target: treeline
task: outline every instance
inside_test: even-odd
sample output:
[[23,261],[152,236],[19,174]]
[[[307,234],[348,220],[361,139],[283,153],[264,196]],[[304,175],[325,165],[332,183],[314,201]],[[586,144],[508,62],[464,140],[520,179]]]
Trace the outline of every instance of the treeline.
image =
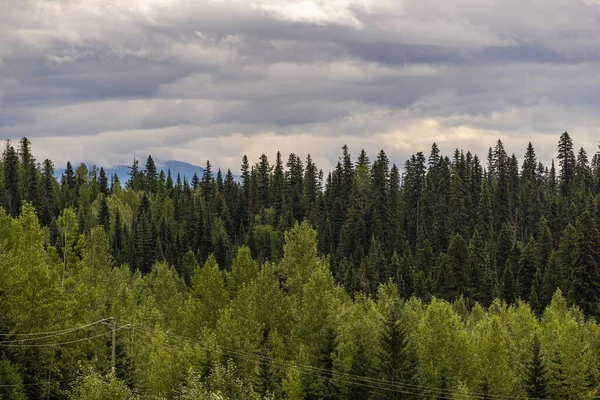
[[[488,309],[460,298],[452,303],[434,298],[428,303],[414,297],[406,300],[393,280],[379,286],[374,297],[358,291],[353,297],[335,282],[327,259],[317,255],[317,232],[306,222],[288,229],[279,262],[257,262],[246,245],[238,249],[227,272],[221,268],[212,254],[203,265],[193,265],[188,285],[168,263],[155,263],[147,273],[113,264],[110,239],[102,225],[81,236],[76,214],[68,208],[56,220],[66,244],[60,252],[50,244],[49,229],[40,227],[34,208],[26,203],[17,219],[0,210],[0,393],[3,399],[62,399],[93,400],[174,399],[178,400],[219,399],[506,399],[511,398],[596,399],[600,385],[600,327],[575,307],[570,307],[558,289],[540,319],[523,301],[511,305],[496,299]],[[116,332],[115,369],[111,367],[111,326]]]
[[173,266],[188,285],[196,262],[204,263],[211,253],[226,271],[240,246],[247,245],[257,261],[278,261],[282,255],[284,232],[298,222],[306,220],[318,231],[318,253],[328,257],[334,278],[350,293],[361,292],[374,296],[379,285],[393,278],[403,299],[414,295],[426,301],[433,296],[452,301],[460,296],[488,307],[496,297],[513,304],[518,298],[529,302],[538,316],[559,287],[570,303],[578,305],[588,316],[598,316],[600,291],[599,248],[600,155],[596,152],[590,161],[584,148],[575,153],[570,135],[565,131],[558,142],[558,169],[553,162],[549,168],[537,160],[533,145],[528,145],[521,163],[514,154],[509,156],[500,140],[489,150],[484,167],[477,155],[456,150],[451,158],[442,155],[434,143],[428,158],[420,152],[408,158],[403,171],[390,163],[383,149],[372,162],[363,150],[354,163],[346,146],[334,170],[325,176],[308,156],[305,162],[292,153],[285,164],[279,152],[272,164],[265,154],[252,166],[244,155],[241,167],[241,183],[236,183],[232,171],[214,173],[208,161],[203,176],[188,181],[158,170],[150,155],[143,169],[136,160],[123,187],[116,176],[108,177],[102,168],[68,165],[59,183],[54,177],[54,163],[46,159],[40,166],[33,157],[29,140],[23,137],[16,149],[7,141],[0,170],[0,202],[14,218],[19,215],[23,199],[35,207],[41,225],[48,229],[48,242],[62,253],[65,245],[64,230],[57,221],[61,211],[70,208],[76,213],[80,235],[100,225],[110,239],[110,252],[117,265],[127,263],[131,269],[148,273],[155,262],[163,261]]

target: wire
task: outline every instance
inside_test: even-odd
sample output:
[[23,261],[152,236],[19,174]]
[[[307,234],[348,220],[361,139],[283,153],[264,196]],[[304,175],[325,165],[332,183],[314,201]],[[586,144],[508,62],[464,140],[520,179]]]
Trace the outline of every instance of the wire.
[[[419,387],[407,387],[401,383],[385,381],[367,377],[349,374],[337,371],[335,372],[311,366],[292,363],[284,360],[280,360],[270,357],[259,355],[254,353],[250,353],[228,349],[220,346],[213,346],[214,348],[222,350],[226,354],[227,354],[250,361],[254,361],[257,359],[268,360],[274,363],[289,367],[293,366],[306,373],[312,375],[321,376],[328,373],[332,379],[343,382],[379,389],[397,391],[398,387],[404,389],[419,390]],[[168,336],[181,340],[200,344],[193,339],[167,333]],[[151,329],[137,325],[138,329],[150,334],[155,334]],[[428,388],[432,391],[443,391],[442,389],[432,388]],[[381,384],[387,385],[391,385],[394,387],[382,387]],[[200,345],[206,349],[210,349],[209,347]],[[355,382],[357,378],[362,382]],[[337,375],[347,378],[343,379]]]
[[45,385],[55,383],[63,383],[73,381],[79,379],[77,378],[68,378],[70,379],[65,379],[57,381],[44,381],[35,383],[21,384],[4,385],[0,385],[0,387],[15,387],[30,386],[34,386]]
[[[209,346],[203,345],[194,339],[169,333],[166,333],[167,336],[184,341],[195,343],[206,349],[219,349],[226,353],[248,360],[250,356],[254,360],[258,359],[267,360],[282,365],[295,367],[305,373],[311,375],[316,375],[321,376],[325,374],[331,375],[331,379],[346,383],[378,389],[393,391],[409,394],[422,394],[426,393],[439,394],[451,394],[455,396],[472,399],[488,399],[492,398],[503,399],[520,399],[543,400],[544,399],[502,395],[494,395],[479,393],[473,393],[466,395],[455,393],[451,391],[438,388],[389,381],[346,373],[337,371],[333,371],[307,365],[300,365],[286,361],[258,354],[228,349],[224,347],[216,345]],[[146,333],[152,334],[156,333],[151,329],[138,324],[128,324]]]
[[49,335],[67,333],[78,330],[82,329],[104,322],[109,320],[109,318],[105,318],[100,320],[84,325],[76,327],[53,331],[42,332],[34,333],[14,333],[0,334],[0,337],[21,336]]
[[[416,385],[403,384],[398,382],[394,382],[345,373],[340,371],[333,371],[307,365],[296,364],[253,353],[250,353],[228,349],[220,346],[213,346],[227,354],[250,361],[253,361],[257,359],[268,360],[274,363],[290,367],[294,366],[305,373],[320,376],[324,374],[330,375],[330,378],[339,381],[354,384],[360,383],[361,386],[367,386],[375,389],[394,390],[401,388],[406,390],[417,391],[413,393],[422,393],[421,391],[440,394],[453,394],[453,391],[436,388]],[[178,339],[199,343],[193,339],[167,333],[167,335]],[[481,399],[490,398],[473,392],[468,398]],[[155,334],[149,327],[142,329],[138,324],[138,328],[150,334]],[[463,397],[466,395],[454,394],[454,395]],[[207,346],[200,346],[207,349]],[[356,382],[357,378],[361,382]],[[345,380],[339,376],[346,378]],[[383,387],[380,385],[388,385]]]
[[93,336],[70,341],[57,343],[35,344],[18,344],[12,343],[0,344],[0,347],[50,347],[59,346],[77,343],[90,340],[104,336],[110,333],[118,331],[125,328],[120,327],[119,328],[100,334]]
[[[102,322],[107,320],[101,320],[93,323],[78,327],[71,328],[60,331],[55,331],[58,333],[50,334],[46,332],[47,336],[30,337],[23,339],[10,340],[0,341],[0,347],[4,344],[17,343],[21,343],[41,340],[48,339],[64,335],[78,331],[84,329]],[[21,335],[26,335],[25,333]]]

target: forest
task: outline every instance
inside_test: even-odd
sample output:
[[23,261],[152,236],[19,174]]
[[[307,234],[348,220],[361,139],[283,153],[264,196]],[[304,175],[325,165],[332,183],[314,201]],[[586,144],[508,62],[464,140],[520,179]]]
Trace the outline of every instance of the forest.
[[506,399],[595,399],[600,397],[600,245],[600,149],[589,156],[583,148],[575,150],[568,132],[559,136],[556,159],[548,166],[540,162],[530,142],[521,161],[498,140],[484,159],[456,148],[451,157],[443,155],[435,142],[427,156],[421,151],[409,157],[402,169],[391,163],[382,149],[372,160],[363,149],[354,159],[345,145],[333,171],[321,171],[310,158],[277,153],[274,163],[264,154],[252,165],[246,156],[242,157],[239,183],[232,171],[215,171],[207,160],[202,174],[189,180],[158,169],[150,155],[143,166],[134,159],[127,182],[106,174],[102,167],[68,163],[61,179],[56,179],[52,160],[36,161],[30,140],[7,141],[0,164],[0,399],[8,399]]

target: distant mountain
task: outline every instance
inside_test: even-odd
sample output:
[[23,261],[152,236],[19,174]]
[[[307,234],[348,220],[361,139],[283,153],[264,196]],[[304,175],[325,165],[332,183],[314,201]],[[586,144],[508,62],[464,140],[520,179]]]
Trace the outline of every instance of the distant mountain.
[[[180,174],[182,181],[185,177],[189,182],[195,173],[201,178],[204,173],[204,168],[185,162],[174,160],[170,160],[165,162],[156,162],[159,174],[161,170],[166,174],[170,170],[174,181],[176,180],[177,174]],[[122,185],[129,179],[129,173],[130,169],[129,166],[120,165],[112,168],[104,168],[106,173],[110,180],[113,174],[117,175]],[[59,181],[65,169],[61,168],[62,169],[56,169],[55,174],[56,177]],[[237,175],[234,175],[234,179],[239,182],[241,178]],[[140,168],[144,169],[144,165],[140,163]],[[213,171],[213,176],[216,176],[217,171]],[[222,171],[224,178],[226,171]]]

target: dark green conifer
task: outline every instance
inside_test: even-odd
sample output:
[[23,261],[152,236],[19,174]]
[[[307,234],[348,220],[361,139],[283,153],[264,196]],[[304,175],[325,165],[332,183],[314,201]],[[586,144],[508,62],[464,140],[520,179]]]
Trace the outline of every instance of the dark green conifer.
[[4,185],[6,192],[7,212],[13,217],[17,217],[21,211],[21,197],[20,186],[19,161],[17,153],[9,140],[7,140],[5,149],[3,155],[4,177]]
[[379,337],[379,350],[377,354],[377,378],[390,383],[389,387],[394,384],[402,385],[404,387],[411,387],[411,395],[398,391],[394,392],[387,390],[381,390],[377,392],[376,398],[387,399],[412,399],[416,398],[419,383],[418,378],[417,361],[416,354],[409,336],[406,322],[400,312],[400,305],[397,299],[384,313],[383,328]]
[[99,171],[98,182],[100,192],[104,195],[107,196],[109,193],[108,178],[103,167],[101,167]]
[[585,211],[578,219],[575,229],[575,247],[573,256],[572,273],[572,285],[569,292],[569,296],[574,303],[578,305],[586,315],[593,316],[599,316],[600,282],[600,272],[597,261],[599,256],[600,236],[596,223],[589,212]]
[[529,366],[527,380],[526,382],[527,394],[530,398],[541,399],[548,398],[546,370],[544,366],[540,346],[539,336],[535,334],[532,349],[532,360]]

